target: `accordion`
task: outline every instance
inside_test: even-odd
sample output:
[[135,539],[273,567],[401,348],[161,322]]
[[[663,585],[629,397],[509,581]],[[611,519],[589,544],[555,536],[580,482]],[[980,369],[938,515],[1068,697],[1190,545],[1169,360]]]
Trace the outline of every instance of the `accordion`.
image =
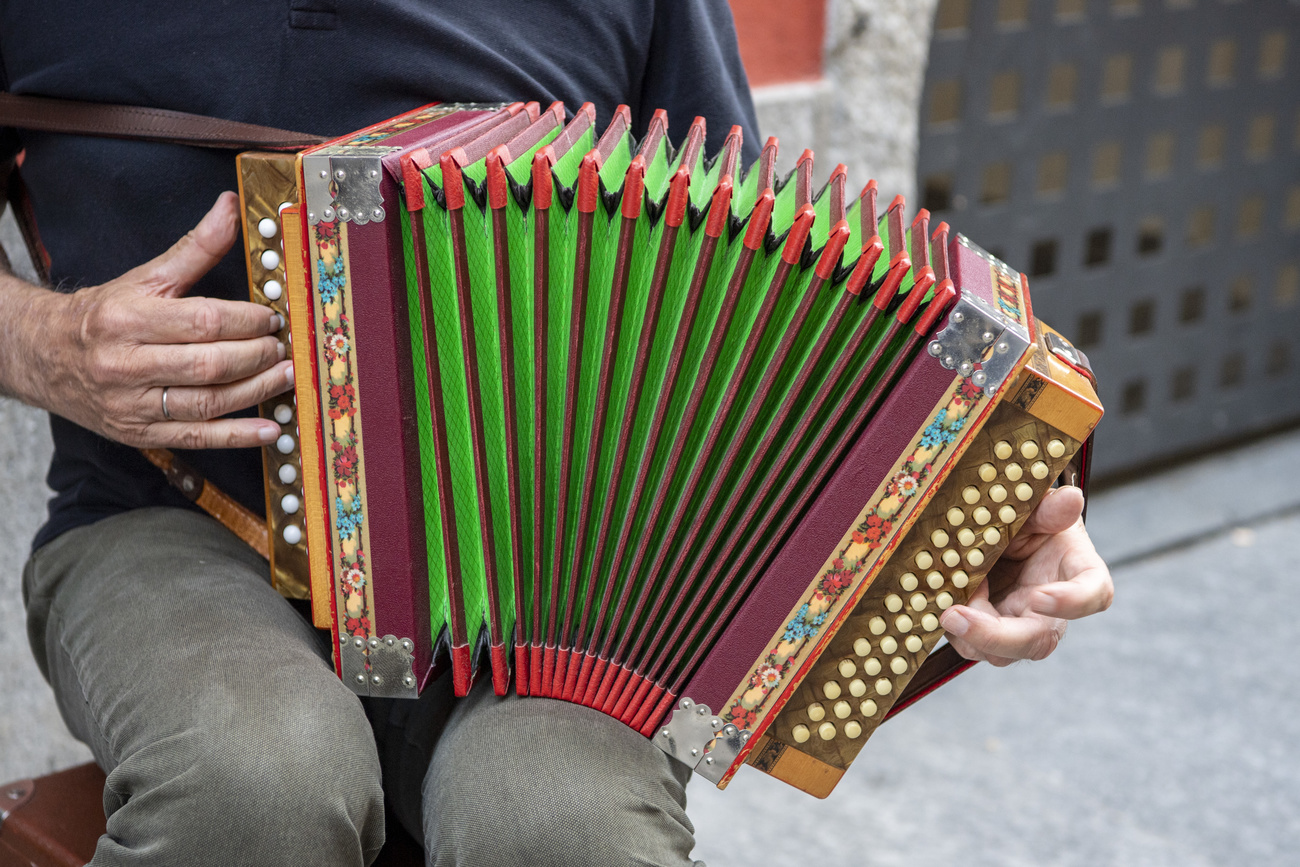
[[626,107],[598,130],[593,109],[518,103],[429,105],[296,155],[245,153],[238,158],[251,298],[282,311],[295,367],[296,391],[261,407],[284,431],[264,453],[273,581],[284,595],[310,598],[315,624],[333,632],[336,672],[360,695],[412,697],[448,668],[458,695],[486,676],[498,691],[575,701],[618,718],[721,787],[746,762],[824,798],[881,721],[939,682],[940,612],[968,599],[1040,499],[1063,475],[1078,484],[1101,409],[1085,357],[1033,316],[1026,279],[922,210],[908,222],[901,196],[879,212],[874,181],[853,200],[841,165],[818,187],[807,150],[787,178],[776,178],[777,141],[769,140],[754,165],[741,166],[739,128],[707,159],[701,118],[673,148],[663,112],[634,140]]

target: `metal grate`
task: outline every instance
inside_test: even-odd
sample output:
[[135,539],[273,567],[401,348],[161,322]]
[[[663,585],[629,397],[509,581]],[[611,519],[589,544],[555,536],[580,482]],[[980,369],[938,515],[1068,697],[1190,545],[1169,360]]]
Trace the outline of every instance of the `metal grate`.
[[1300,3],[1253,0],[940,0],[923,97],[918,174],[926,208],[1030,276],[1036,313],[1075,341],[1094,363],[1108,413],[1099,429],[1096,472],[1118,473],[1300,419]]

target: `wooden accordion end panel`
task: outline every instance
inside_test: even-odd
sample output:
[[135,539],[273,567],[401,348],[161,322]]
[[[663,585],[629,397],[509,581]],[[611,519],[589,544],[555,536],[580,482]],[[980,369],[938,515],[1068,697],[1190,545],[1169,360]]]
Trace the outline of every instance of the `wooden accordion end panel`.
[[953,604],[965,604],[1052,485],[1062,476],[1100,417],[1102,410],[1088,380],[1046,347],[1043,331],[1027,364],[889,560],[827,644],[747,760],[752,765],[820,798],[829,794],[875,730],[884,721],[918,669],[944,635],[937,616]]
[[[263,448],[265,503],[270,545],[270,567],[273,586],[286,598],[313,600],[313,620],[317,626],[330,626],[328,581],[321,583],[323,558],[318,540],[311,543],[304,519],[311,497],[319,515],[320,490],[305,491],[304,479],[315,478],[319,465],[314,452],[302,453],[300,430],[314,431],[317,415],[312,402],[304,402],[306,416],[300,425],[298,402],[294,394],[284,394],[260,404],[260,416],[280,423],[282,432],[276,442]],[[301,234],[296,220],[284,218],[284,213],[297,214],[298,188],[294,155],[245,153],[238,158],[239,187],[244,216],[243,229],[251,301],[271,307],[285,320],[278,337],[292,350],[296,369],[308,371],[291,341],[291,332],[305,333],[305,321],[296,329],[291,328],[292,315],[305,313],[306,302],[301,265]],[[289,300],[296,287],[300,301],[295,305]],[[313,569],[309,562],[309,555],[320,561]],[[313,588],[310,575],[320,583]]]

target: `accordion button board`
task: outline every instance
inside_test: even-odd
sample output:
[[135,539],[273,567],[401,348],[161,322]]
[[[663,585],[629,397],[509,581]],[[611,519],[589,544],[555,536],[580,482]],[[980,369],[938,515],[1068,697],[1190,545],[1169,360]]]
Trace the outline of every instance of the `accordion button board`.
[[[1043,419],[1033,413],[1034,400],[1046,389],[1057,388],[1042,357],[1042,344],[1011,390],[1012,398],[1001,402],[865,594],[846,618],[749,756],[749,763],[819,797],[828,795],[873,732],[884,720],[928,655],[944,637],[938,616],[953,604],[965,604],[1023,526],[1033,508],[1063,474],[1082,443],[1053,426],[1060,416]],[[1019,459],[1036,459],[1028,481]],[[1079,409],[1086,413],[1089,403],[1080,401]]]

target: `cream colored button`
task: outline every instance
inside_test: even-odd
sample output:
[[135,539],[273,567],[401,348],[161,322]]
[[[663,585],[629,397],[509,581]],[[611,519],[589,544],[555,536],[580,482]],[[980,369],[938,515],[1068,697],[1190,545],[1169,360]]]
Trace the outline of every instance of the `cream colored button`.
[[888,594],[884,600],[886,608],[892,613],[896,613],[902,609],[903,605],[901,597],[896,594]]
[[961,570],[957,570],[952,575],[951,579],[954,586],[959,589],[965,588],[969,582],[969,577],[967,573]]
[[879,635],[885,632],[887,628],[887,626],[883,618],[878,616],[872,618],[869,622],[869,631],[874,635]]
[[857,638],[853,645],[855,654],[859,656],[864,657],[869,654],[871,647],[869,641],[864,638]]
[[829,722],[824,722],[819,726],[818,731],[819,736],[824,740],[828,741],[834,739],[837,733],[837,730],[834,724]]
[[892,636],[887,636],[880,641],[880,648],[881,652],[887,654],[893,654],[897,649],[897,640]]
[[1001,532],[995,527],[989,527],[985,529],[982,537],[984,542],[988,545],[995,546],[999,544],[1001,540]]
[[978,548],[972,548],[967,553],[967,560],[970,565],[974,567],[978,567],[983,564],[985,557],[983,552]]
[[825,709],[823,705],[819,703],[812,703],[807,709],[807,714],[810,719],[815,722],[820,721],[825,718]]
[[906,614],[902,614],[897,617],[895,621],[895,626],[898,632],[903,633],[909,632],[912,629],[913,623],[910,617]]
[[947,549],[942,553],[941,558],[942,562],[948,567],[951,568],[957,566],[960,561],[960,555],[955,549]]
[[1005,441],[999,441],[994,447],[994,453],[997,458],[1001,460],[1006,460],[1011,457],[1013,453],[1013,449],[1009,442]]
[[1046,463],[1039,461],[1031,465],[1030,471],[1032,476],[1036,479],[1041,480],[1047,478],[1049,473],[1049,469]]
[[928,604],[928,601],[924,594],[918,593],[912,595],[909,601],[912,608],[916,611],[923,611]]
[[936,596],[936,606],[941,610],[945,610],[953,605],[953,599],[951,595],[945,591],[940,593]]
[[975,543],[976,537],[974,532],[969,528],[964,527],[958,531],[957,537],[960,544],[968,547]]
[[1004,469],[1004,473],[1007,478],[1012,481],[1017,481],[1023,476],[1023,469],[1019,464],[1013,462],[1006,465]]
[[942,573],[935,571],[933,571],[927,574],[927,585],[932,589],[937,589],[943,586],[945,579]]
[[273,219],[269,218],[263,218],[258,222],[257,226],[259,234],[265,239],[273,238],[277,234],[278,228],[277,222]]
[[842,700],[836,702],[832,709],[835,716],[840,719],[845,719],[851,714],[852,710],[848,701]]
[[981,506],[972,511],[972,516],[977,524],[981,526],[988,524],[992,519],[992,515],[988,508]]
[[849,684],[849,691],[852,696],[859,698],[866,694],[867,688],[865,682],[859,678],[854,678]]
[[1015,522],[1018,516],[1014,507],[1009,504],[1003,506],[999,509],[998,516],[1000,521],[1005,524],[1009,525]]
[[941,548],[949,544],[949,536],[947,532],[940,528],[933,531],[930,537],[933,544],[937,547]]
[[978,474],[982,481],[987,482],[993,481],[997,475],[997,471],[993,464],[989,463],[983,463],[978,470]]
[[948,510],[947,515],[947,519],[950,525],[955,527],[961,525],[965,519],[965,514],[960,508],[954,507]]
[[977,487],[969,486],[963,490],[962,495],[963,500],[968,504],[973,505],[979,502],[980,498],[980,493]]
[[873,716],[877,713],[878,709],[877,703],[873,700],[867,699],[860,703],[859,710],[864,717],[869,717]]
[[1031,460],[1037,457],[1039,453],[1039,446],[1035,441],[1030,440],[1023,443],[1020,448],[1021,455],[1027,460]]
[[908,663],[905,658],[896,656],[891,660],[890,665],[891,671],[896,675],[903,675],[908,669]]
[[1033,496],[1033,488],[1027,483],[1022,482],[1015,487],[1015,494],[1018,499],[1022,501],[1029,501]]
[[988,495],[991,500],[996,503],[1000,503],[1006,500],[1008,495],[1005,487],[1000,484],[995,484],[988,490]]
[[913,653],[919,652],[923,646],[923,641],[919,636],[913,635],[909,635],[904,643],[907,650]]
[[847,738],[852,739],[858,738],[862,733],[862,725],[856,721],[850,721],[845,724],[844,732]]
[[839,662],[838,669],[841,676],[847,678],[852,677],[856,672],[856,663],[851,659],[844,659]]
[[879,660],[873,657],[866,660],[863,665],[863,672],[868,676],[874,676],[880,673],[882,666]]
[[890,694],[892,690],[892,684],[890,680],[886,678],[879,678],[875,684],[876,693],[882,696]]
[[914,561],[917,567],[923,570],[928,569],[933,565],[933,555],[928,551],[922,550],[915,555]]
[[800,724],[793,727],[792,734],[795,742],[801,744],[807,742],[810,737],[810,729],[805,725]]
[[939,628],[940,624],[938,617],[933,614],[926,614],[922,619],[922,628],[927,632],[934,632]]
[[1048,443],[1047,450],[1048,455],[1053,458],[1060,458],[1065,454],[1066,450],[1065,444],[1060,439],[1053,439]]
[[900,579],[900,585],[904,591],[910,591],[915,589],[918,585],[918,580],[916,575],[910,571],[902,575]]
[[826,681],[823,686],[823,693],[827,699],[833,700],[839,698],[841,694],[841,688],[838,682],[834,681]]

